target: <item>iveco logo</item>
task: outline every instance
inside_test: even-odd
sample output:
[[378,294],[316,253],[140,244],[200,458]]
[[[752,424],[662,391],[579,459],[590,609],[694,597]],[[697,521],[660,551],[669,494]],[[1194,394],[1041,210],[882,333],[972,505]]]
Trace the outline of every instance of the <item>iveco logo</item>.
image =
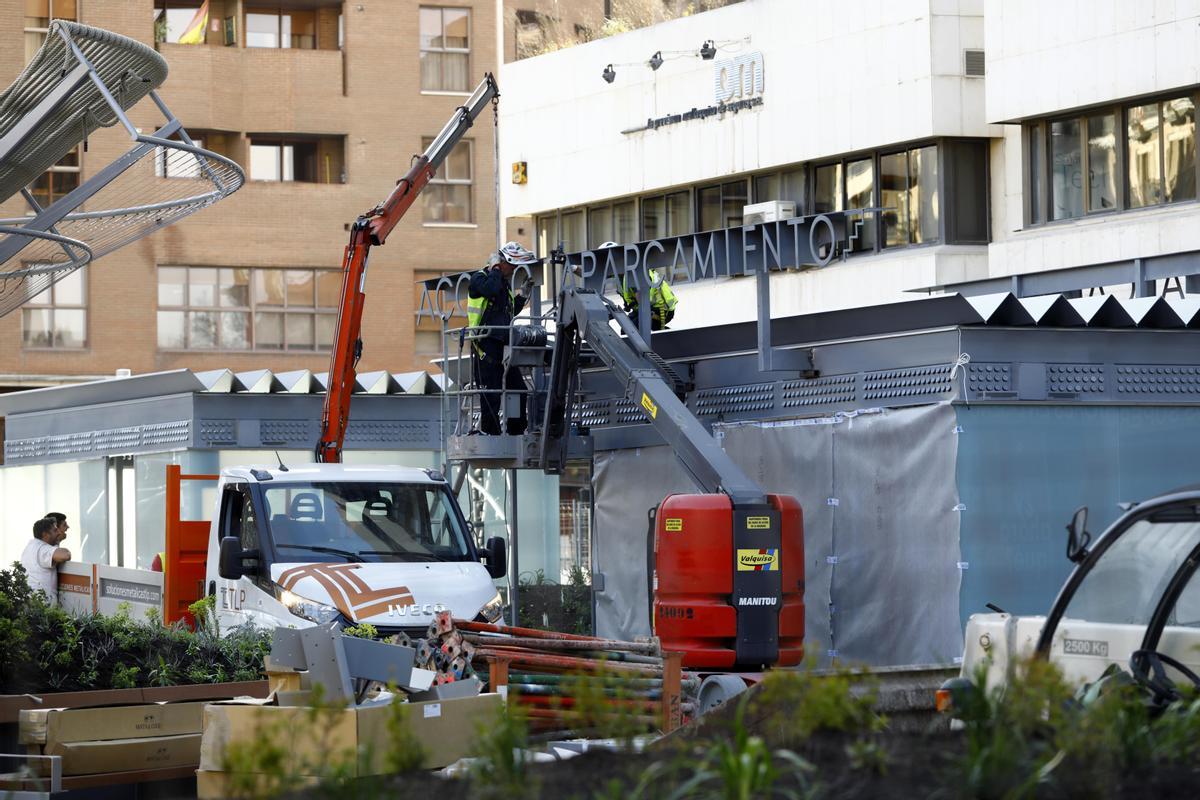
[[743,597],[738,599],[738,606],[775,606],[779,600],[774,597]]
[[718,104],[747,98],[764,92],[765,85],[763,53],[757,51],[746,54],[742,54],[730,59],[719,60],[714,63],[715,98]]
[[389,605],[387,613],[389,617],[408,616],[431,616],[440,611],[447,610],[444,605],[438,603],[419,605],[415,604],[409,605]]

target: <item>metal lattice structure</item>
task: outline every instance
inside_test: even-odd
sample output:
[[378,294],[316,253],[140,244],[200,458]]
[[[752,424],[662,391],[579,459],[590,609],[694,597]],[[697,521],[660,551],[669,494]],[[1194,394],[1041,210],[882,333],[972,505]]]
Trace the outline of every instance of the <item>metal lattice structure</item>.
[[[0,202],[21,191],[34,215],[0,220],[0,316],[10,312],[71,271],[226,197],[244,184],[244,173],[236,163],[196,146],[155,91],[167,78],[167,62],[153,49],[132,39],[74,22],[53,21],[46,41],[16,81],[0,97]],[[134,143],[130,150],[50,206],[42,208],[25,187],[87,139],[97,129],[121,123]],[[151,135],[139,133],[124,113],[148,95],[167,121]]]

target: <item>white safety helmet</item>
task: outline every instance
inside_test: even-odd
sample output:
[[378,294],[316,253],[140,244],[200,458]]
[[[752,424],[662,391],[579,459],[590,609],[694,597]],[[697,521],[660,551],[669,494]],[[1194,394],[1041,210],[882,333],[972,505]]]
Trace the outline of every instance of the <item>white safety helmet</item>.
[[510,241],[502,246],[498,252],[499,257],[510,264],[518,266],[523,265],[535,264],[538,260],[534,254],[519,243],[514,241]]
[[611,247],[615,247],[619,246],[617,242],[611,241],[603,242],[598,249],[606,249]]

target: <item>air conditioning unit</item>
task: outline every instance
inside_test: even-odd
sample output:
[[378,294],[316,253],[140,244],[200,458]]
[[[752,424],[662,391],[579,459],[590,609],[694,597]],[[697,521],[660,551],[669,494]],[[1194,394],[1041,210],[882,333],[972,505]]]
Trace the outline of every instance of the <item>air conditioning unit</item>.
[[796,216],[796,209],[794,201],[771,201],[743,206],[743,225],[751,225],[766,222],[773,222],[785,220]]

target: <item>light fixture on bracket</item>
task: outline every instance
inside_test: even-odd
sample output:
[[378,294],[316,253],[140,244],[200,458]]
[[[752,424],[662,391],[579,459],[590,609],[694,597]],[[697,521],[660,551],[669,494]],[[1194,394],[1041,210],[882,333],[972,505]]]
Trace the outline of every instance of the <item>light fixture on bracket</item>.
[[614,82],[616,73],[613,66],[610,62],[605,68],[602,73],[603,80],[610,84]]
[[661,51],[656,51],[647,62],[651,69],[656,71],[661,67],[664,62]]
[[710,39],[705,41],[700,48],[699,53],[702,60],[714,60],[717,51],[716,46],[714,41]]

